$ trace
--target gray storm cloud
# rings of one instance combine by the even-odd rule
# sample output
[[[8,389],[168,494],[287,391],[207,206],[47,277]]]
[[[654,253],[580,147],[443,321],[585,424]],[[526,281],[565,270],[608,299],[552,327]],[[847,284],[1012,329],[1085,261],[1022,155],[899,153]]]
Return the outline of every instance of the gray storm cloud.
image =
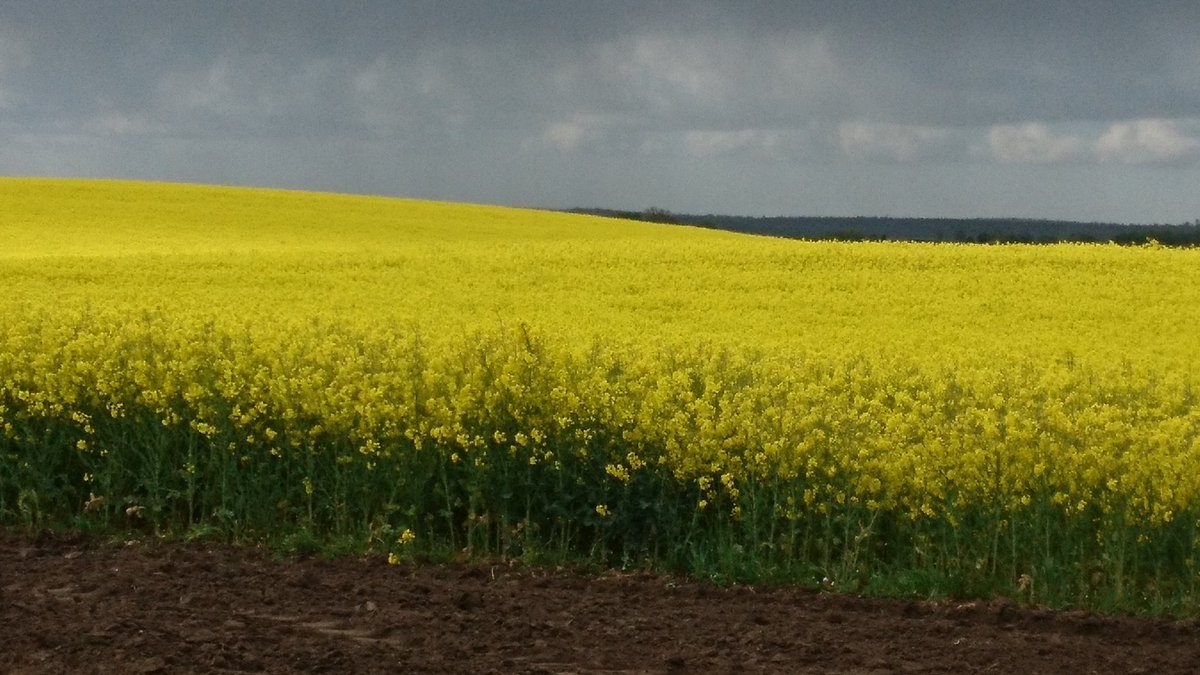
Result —
[[[1196,3],[1021,3],[613,2],[147,2],[15,0],[0,11],[0,171],[253,183],[550,206],[597,205],[629,208],[668,202],[675,209],[757,213],[902,212],[920,215],[1021,215],[1122,220],[1191,220],[1200,204],[1182,189],[1200,172],[1200,48],[1194,36],[1200,13]],[[1038,201],[1016,193],[1033,175],[1061,186]],[[981,195],[975,208],[958,196],[966,190]]]

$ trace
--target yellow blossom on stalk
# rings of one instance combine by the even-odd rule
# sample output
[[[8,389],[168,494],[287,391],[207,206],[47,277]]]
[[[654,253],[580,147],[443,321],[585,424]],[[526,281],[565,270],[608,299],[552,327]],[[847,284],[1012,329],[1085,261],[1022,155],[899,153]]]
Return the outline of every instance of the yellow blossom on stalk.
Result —
[[[734,478],[733,473],[723,473],[720,477],[720,481],[723,486],[729,491],[733,491],[735,489],[734,482]]]
[[[605,472],[610,476],[623,483],[628,483],[630,479],[629,471],[625,466],[611,463],[606,465]]]
[[[189,424],[194,430],[207,438],[213,438],[218,432],[217,427],[209,423],[192,420]]]

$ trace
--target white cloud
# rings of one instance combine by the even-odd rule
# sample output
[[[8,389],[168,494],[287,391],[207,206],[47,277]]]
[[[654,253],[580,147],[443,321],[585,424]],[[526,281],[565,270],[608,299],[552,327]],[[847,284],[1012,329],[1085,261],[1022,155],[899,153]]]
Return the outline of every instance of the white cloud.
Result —
[[[793,31],[745,39],[737,32],[717,31],[701,33],[661,32],[634,33],[595,43],[581,52],[582,58],[566,53],[542,78],[559,104],[585,100],[591,108],[640,117],[658,130],[753,128],[761,129],[800,125],[846,107],[845,99],[859,90],[839,66],[829,40],[822,35]]]
[[[352,121],[347,113],[352,97],[347,93],[355,83],[344,63],[330,58],[317,57],[288,60],[269,53],[252,53],[229,50],[200,65],[167,70],[159,76],[147,111],[131,110],[127,101],[105,101],[101,109],[116,109],[133,118],[140,111],[163,128],[192,135],[198,133],[215,136],[237,134],[307,136],[340,132]]]
[[[588,146],[594,146],[608,139],[609,132],[620,125],[620,117],[591,113],[578,113],[565,118],[549,121],[542,126],[540,133],[524,139],[520,147],[524,151],[547,149],[563,152],[575,151]]]
[[[1117,123],[1110,126],[1095,143],[1094,148],[1097,156],[1102,160],[1131,164],[1169,164],[1200,160],[1200,140],[1181,131],[1177,122],[1172,120],[1149,118]]]
[[[346,103],[354,120],[378,136],[415,133],[455,134],[471,121],[474,112],[471,87],[462,81],[463,75],[452,61],[452,56],[443,51],[431,49],[409,60],[380,56],[368,64],[350,72],[348,78],[348,99]]]
[[[599,57],[593,65],[602,76],[617,80],[625,89],[627,94],[643,97],[659,112],[673,112],[681,105],[694,104],[715,104],[726,99],[730,81],[714,51],[702,43],[684,37],[645,34],[628,38],[602,46],[599,51]]]
[[[285,115],[289,109],[302,109],[298,91],[289,91],[285,82],[287,71],[265,55],[251,56],[234,53],[226,53],[201,66],[170,71],[160,77],[152,106],[152,114],[166,126],[185,133],[230,133],[233,129],[262,131],[272,118]]]
[[[772,140],[767,132],[753,129],[744,129],[733,131],[694,130],[683,133],[684,146],[689,154],[696,157],[710,157],[730,154],[752,149],[769,150],[772,145]]]
[[[162,125],[152,121],[144,114],[140,113],[128,114],[112,112],[102,115],[88,127],[102,136],[116,136],[139,135],[159,133],[164,131]]]
[[[659,149],[670,154],[682,153],[684,157],[703,159],[722,157],[738,157],[755,161],[776,162],[806,161],[816,155],[824,155],[826,149],[816,142],[819,130],[811,128],[747,128],[731,130],[696,129],[659,135]]]
[[[988,148],[992,157],[1004,163],[1031,164],[1052,164],[1077,160],[1083,155],[1085,148],[1083,141],[1073,135],[1059,135],[1052,132],[1046,125],[1039,123],[1029,123],[1020,125],[998,125],[990,128],[987,138]]]
[[[918,160],[943,148],[950,135],[947,131],[936,127],[862,122],[845,122],[838,126],[838,138],[841,150],[846,157],[856,160],[877,159],[905,162]]]
[[[572,151],[578,149],[582,144],[598,141],[601,137],[603,132],[601,126],[594,121],[582,118],[560,121],[548,124],[538,139],[538,144],[543,147],[547,147],[562,151]]]
[[[159,87],[160,99],[170,107],[192,111],[199,110],[226,113],[247,112],[243,95],[238,92],[237,82],[248,74],[245,68],[236,64],[228,57],[222,57],[201,70],[168,73],[162,80]]]
[[[580,123],[573,121],[566,122],[556,122],[549,125],[541,136],[541,140],[547,145],[562,150],[567,151],[576,149],[579,145],[590,132]]]
[[[404,77],[397,66],[384,57],[379,57],[350,76],[350,96],[358,121],[374,133],[381,136],[393,133],[407,123],[411,116],[402,94]]]

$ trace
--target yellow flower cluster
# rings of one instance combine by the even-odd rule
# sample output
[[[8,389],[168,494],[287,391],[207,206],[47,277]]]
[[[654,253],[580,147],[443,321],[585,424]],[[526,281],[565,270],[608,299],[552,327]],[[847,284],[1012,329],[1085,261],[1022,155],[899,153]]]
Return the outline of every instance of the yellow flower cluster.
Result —
[[[60,471],[78,499],[104,494],[112,506],[191,521],[234,514],[247,521],[281,512],[327,523],[379,518],[420,531],[501,544],[512,533],[628,532],[627,543],[712,522],[781,549],[807,555],[801,530],[848,548],[858,527],[965,542],[974,526],[997,558],[998,538],[1085,532],[1101,546],[1159,541],[1169,528],[1172,549],[1190,562],[1200,533],[1200,375],[1194,367],[1200,321],[1200,251],[1075,245],[1045,247],[796,242],[554,213],[345,196],[112,182],[0,179],[0,317],[0,515],[15,511],[26,484]],[[678,527],[645,528],[645,518],[674,518]]]

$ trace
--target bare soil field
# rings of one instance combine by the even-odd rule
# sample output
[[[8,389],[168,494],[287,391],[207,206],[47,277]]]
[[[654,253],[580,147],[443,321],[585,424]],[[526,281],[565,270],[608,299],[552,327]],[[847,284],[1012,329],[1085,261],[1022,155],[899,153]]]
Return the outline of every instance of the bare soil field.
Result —
[[[784,588],[718,588],[699,582],[641,575],[595,575],[503,564],[391,566],[381,559],[277,559],[260,550],[213,545],[143,542],[123,545],[60,537],[25,538],[0,534],[0,673],[296,673],[971,673],[1180,673],[1200,670],[1200,626],[1193,620],[1142,619],[1024,609],[1005,603],[886,601]]]

